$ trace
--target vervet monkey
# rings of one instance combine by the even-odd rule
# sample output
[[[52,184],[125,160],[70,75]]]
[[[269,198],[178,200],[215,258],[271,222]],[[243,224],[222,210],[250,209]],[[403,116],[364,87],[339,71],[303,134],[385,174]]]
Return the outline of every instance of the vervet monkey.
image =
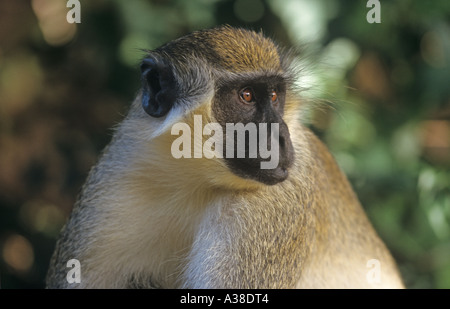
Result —
[[[138,287],[171,288],[403,288],[395,262],[369,222],[349,183],[322,142],[298,120],[303,105],[293,84],[293,65],[272,40],[256,32],[226,26],[213,29],[194,32],[147,53],[141,65],[142,87],[127,116],[117,128],[111,142],[90,174],[57,243],[46,282],[49,288],[133,288]],[[67,262],[73,258],[80,262],[80,284],[67,281]],[[254,140],[267,146],[266,150],[277,150],[274,168],[261,168],[269,159],[260,146],[254,153]],[[237,130],[227,135],[228,124],[251,124],[239,138]],[[188,129],[192,143],[180,143],[180,133]],[[376,277],[371,275],[370,261],[377,261]],[[201,138],[193,135],[201,120]],[[251,136],[251,129],[256,127],[258,136]],[[214,124],[205,134],[206,124]],[[173,155],[175,149],[185,155]]]

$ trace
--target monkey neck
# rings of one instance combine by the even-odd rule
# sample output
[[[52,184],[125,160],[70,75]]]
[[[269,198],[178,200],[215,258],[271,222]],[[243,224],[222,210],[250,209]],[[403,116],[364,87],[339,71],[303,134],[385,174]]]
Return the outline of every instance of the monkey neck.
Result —
[[[161,150],[171,149],[165,136],[149,141],[142,137],[129,135],[120,127],[117,133],[97,165],[91,172],[78,204],[78,208],[90,208],[96,215],[84,224],[81,240],[92,242],[89,246],[79,243],[84,247],[89,247],[89,252],[83,252],[79,258],[82,263],[94,269],[104,269],[105,275],[104,279],[91,278],[85,282],[92,282],[99,286],[108,286],[108,278],[112,278],[114,272],[132,274],[134,281],[144,278],[150,278],[162,286],[176,286],[176,281],[184,266],[184,261],[189,252],[200,224],[207,210],[215,207],[226,195],[227,189],[216,185],[206,177],[209,167],[195,169],[194,162],[201,159],[192,159],[185,162],[175,159],[170,156],[161,156]]]

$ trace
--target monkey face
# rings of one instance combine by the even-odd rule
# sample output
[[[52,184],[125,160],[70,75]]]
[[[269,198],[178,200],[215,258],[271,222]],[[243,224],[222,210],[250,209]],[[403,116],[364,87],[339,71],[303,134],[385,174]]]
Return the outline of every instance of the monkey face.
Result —
[[[220,81],[212,107],[213,114],[223,128],[223,146],[223,158],[232,172],[241,177],[256,180],[265,184],[272,185],[285,180],[288,176],[288,168],[292,165],[294,158],[294,152],[288,128],[282,117],[283,116],[286,93],[286,85],[282,76],[274,75],[248,76],[240,74],[242,76],[232,78],[235,80]]]

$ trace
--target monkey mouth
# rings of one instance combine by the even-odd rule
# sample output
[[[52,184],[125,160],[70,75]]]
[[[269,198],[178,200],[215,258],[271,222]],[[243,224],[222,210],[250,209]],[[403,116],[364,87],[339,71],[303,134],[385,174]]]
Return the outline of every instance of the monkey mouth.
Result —
[[[245,179],[250,179],[261,183],[267,185],[275,185],[286,180],[289,176],[289,170],[290,164],[279,164],[277,168],[271,169],[261,169],[259,166],[260,161],[255,160],[253,161],[243,159],[239,160],[239,161],[235,159],[231,162],[227,162],[230,169],[231,167],[232,172],[241,177]]]
[[[270,162],[261,158],[225,158],[228,168],[235,174],[245,179],[250,179],[266,185],[275,185],[286,180],[289,176],[289,168],[293,165],[295,155],[292,148],[287,151],[283,151],[280,155],[279,161],[275,168],[262,168],[262,163]]]

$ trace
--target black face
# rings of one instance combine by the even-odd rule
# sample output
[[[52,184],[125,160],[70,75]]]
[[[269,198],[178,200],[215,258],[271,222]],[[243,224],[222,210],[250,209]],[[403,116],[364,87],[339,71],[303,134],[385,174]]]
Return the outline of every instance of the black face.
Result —
[[[216,93],[213,105],[213,113],[223,129],[224,134],[223,149],[223,157],[229,168],[236,174],[244,178],[256,180],[265,184],[272,185],[285,180],[288,176],[288,168],[292,165],[294,158],[294,150],[292,145],[288,128],[282,118],[285,104],[286,86],[283,78],[278,76],[265,76],[257,78],[241,79],[235,82],[222,83]],[[243,124],[246,128],[239,133],[231,128],[238,128],[237,123]]]

